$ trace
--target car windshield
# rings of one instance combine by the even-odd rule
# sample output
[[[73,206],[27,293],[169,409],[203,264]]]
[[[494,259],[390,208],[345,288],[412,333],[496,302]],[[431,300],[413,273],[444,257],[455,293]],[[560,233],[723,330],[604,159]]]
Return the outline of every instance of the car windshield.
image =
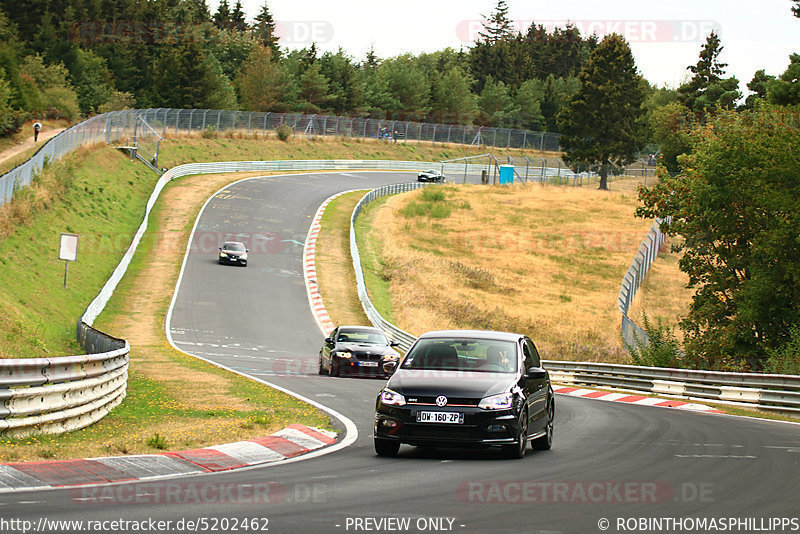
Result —
[[[442,338],[421,339],[409,352],[402,363],[401,368],[406,369],[429,370],[445,370],[512,373],[516,371],[517,363],[515,342],[505,341],[477,339]]]
[[[241,243],[233,242],[235,243],[225,243],[222,248],[225,250],[237,252],[244,252],[245,248],[243,244]]]
[[[336,342],[384,345],[390,344],[382,332],[358,330],[345,330],[338,333]]]

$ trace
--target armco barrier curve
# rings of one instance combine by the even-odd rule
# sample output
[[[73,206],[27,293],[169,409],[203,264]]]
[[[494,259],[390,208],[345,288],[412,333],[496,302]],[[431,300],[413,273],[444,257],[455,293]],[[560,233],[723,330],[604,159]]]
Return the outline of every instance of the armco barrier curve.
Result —
[[[710,400],[723,404],[744,405],[765,410],[796,414],[800,413],[800,376],[719,372],[609,364],[544,360],[545,364],[554,380],[566,384],[579,384],[619,388],[666,396]],[[404,351],[408,350],[416,338],[385,319],[371,303],[365,283],[355,233],[355,222],[363,207],[377,198],[418,188],[420,184],[413,183],[382,187],[369,192],[356,206],[351,217],[350,228],[350,242],[358,294],[365,312],[373,325],[384,330],[389,338],[398,342]],[[630,297],[655,256],[663,238],[655,222],[652,228],[636,257],[632,266],[634,278],[626,278]],[[620,309],[625,304],[625,312],[630,302],[627,297],[624,301],[621,290]]]
[[[79,429],[98,421],[123,400],[126,393],[129,347],[127,341],[111,337],[81,322],[78,332],[78,337],[88,354],[54,358],[0,359],[0,434],[15,437],[21,437],[36,433],[60,433]]]

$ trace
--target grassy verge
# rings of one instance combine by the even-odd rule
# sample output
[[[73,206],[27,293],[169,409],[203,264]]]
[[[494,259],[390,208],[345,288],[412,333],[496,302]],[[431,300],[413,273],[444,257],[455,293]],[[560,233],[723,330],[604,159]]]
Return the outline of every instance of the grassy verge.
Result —
[[[81,350],[74,339],[76,322],[112,272],[140,222],[145,205],[157,178],[155,174],[117,154],[111,147],[97,149],[82,149],[72,156],[48,166],[36,179],[33,185],[19,191],[12,202],[0,209],[0,294],[0,357],[43,357],[73,354]],[[60,232],[79,233],[78,259],[69,266],[68,286],[63,288],[65,264],[57,258]]]
[[[398,326],[412,333],[444,328],[471,328],[521,331],[533,336],[546,358],[597,361],[628,361],[628,356],[619,338],[619,317],[615,296],[633,253],[649,227],[649,222],[633,218],[635,199],[632,195],[578,188],[563,188],[531,184],[508,187],[471,186],[436,188],[396,196],[376,206],[359,223],[366,239],[363,263],[374,273],[367,282],[376,299]]]
[[[365,206],[356,222],[355,228],[356,232],[356,239],[360,254],[365,283],[370,299],[377,310],[387,321],[395,323],[395,319],[389,283],[391,279],[391,266],[387,265],[382,254],[383,244],[382,240],[378,234],[372,230],[375,226],[375,216],[390,197],[383,197],[373,201]]]
[[[367,191],[356,191],[339,197],[328,204],[321,221],[321,227],[317,243],[316,264],[325,266],[324,270],[318,270],[318,280],[322,297],[329,315],[335,325],[352,324],[371,324],[364,313],[356,289],[356,283],[350,253],[349,222],[354,207]]]

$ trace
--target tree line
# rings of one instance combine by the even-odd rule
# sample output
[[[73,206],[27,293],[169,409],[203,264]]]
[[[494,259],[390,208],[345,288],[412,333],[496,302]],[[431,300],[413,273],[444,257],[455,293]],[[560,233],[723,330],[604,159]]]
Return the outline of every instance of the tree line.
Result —
[[[266,2],[253,21],[246,20],[241,3],[223,0],[212,14],[204,0],[122,0],[111,2],[96,0],[34,0],[27,2],[4,0],[0,5],[0,132],[8,132],[30,115],[69,118],[127,107],[211,108],[285,112],[325,113],[464,124],[476,124],[556,131],[557,114],[577,87],[577,75],[598,39],[583,36],[571,25],[549,32],[533,23],[525,34],[513,34],[508,26],[497,31],[493,25],[473,48],[380,58],[371,51],[358,60],[343,50],[320,53],[314,43],[298,51],[281,47],[274,20]],[[507,15],[505,1],[499,4],[500,19]]]

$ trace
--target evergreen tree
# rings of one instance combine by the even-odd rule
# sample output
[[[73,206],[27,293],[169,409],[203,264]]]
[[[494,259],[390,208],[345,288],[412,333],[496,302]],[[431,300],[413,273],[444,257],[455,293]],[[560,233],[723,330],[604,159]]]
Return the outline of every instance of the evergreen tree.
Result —
[[[223,73],[218,61],[204,50],[199,43],[190,40],[161,50],[155,69],[156,74],[151,98],[154,105],[160,107],[210,109],[224,107],[229,108],[236,103],[231,101],[231,87],[230,82]]]
[[[278,58],[280,53],[278,45],[278,38],[275,33],[276,25],[268,6],[267,2],[265,1],[255,19],[253,30],[260,42],[271,49],[273,58]]]
[[[791,54],[790,59],[790,64],[785,72],[776,79],[769,81],[767,85],[768,96],[768,100],[772,103],[785,106],[790,105],[796,105],[800,104],[800,54]]]
[[[215,26],[219,29],[228,29],[232,27],[232,16],[228,0],[221,0],[218,7],[217,11],[214,15],[213,20]]]
[[[765,101],[767,97],[768,85],[776,77],[766,74],[764,69],[760,69],[754,73],[753,77],[747,85],[748,89],[753,92],[747,96],[745,103],[745,109],[754,109],[756,101]]]
[[[321,56],[317,62],[320,66],[320,72],[328,81],[328,97],[325,107],[337,113],[356,113],[364,107],[366,89],[363,77],[359,72],[353,60],[341,48],[335,53],[327,52]]]
[[[642,121],[646,93],[643,79],[639,75],[628,43],[618,33],[606,36],[590,56],[580,75],[580,89],[569,101],[558,117],[562,135],[559,141],[566,151],[565,160],[577,169],[583,164],[587,164],[600,175],[599,189],[608,189],[607,178],[609,173],[634,160],[638,149],[643,142],[644,131]]]
[[[238,32],[244,32],[248,30],[248,27],[245,18],[245,14],[242,5],[241,0],[237,0],[237,1],[231,14],[231,28]]]
[[[479,35],[485,43],[492,44],[505,39],[510,38],[513,34],[513,26],[511,21],[508,16],[509,8],[505,0],[498,0],[497,4],[492,14],[488,17],[484,15],[483,30]]]
[[[457,66],[453,65],[442,74],[437,69],[431,72],[431,102],[432,114],[429,119],[432,122],[463,124],[471,124],[477,114],[477,97],[469,90],[474,81]]]
[[[289,78],[281,64],[276,61],[270,48],[258,43],[253,49],[243,65],[236,80],[236,85],[239,93],[240,101],[244,109],[254,111],[288,111],[292,103],[291,86]]]
[[[319,111],[327,102],[329,98],[328,93],[328,80],[320,71],[320,62],[315,62],[308,67],[300,77],[299,82],[299,95],[301,102],[301,110],[308,113],[314,113]]]
[[[545,121],[545,127],[546,131],[553,132],[559,131],[557,120],[559,114],[571,97],[577,93],[580,88],[580,82],[577,77],[563,78],[556,78],[551,74],[544,80],[543,98],[540,104],[540,108]]]
[[[425,74],[416,63],[415,58],[409,54],[404,54],[384,61],[377,70],[378,76],[376,81],[385,88],[389,98],[384,109],[389,117],[410,120],[422,120],[429,110],[430,90],[430,83]]]
[[[714,110],[719,107],[730,109],[735,101],[741,96],[738,91],[738,81],[734,78],[723,79],[724,71],[727,64],[719,62],[719,56],[723,49],[718,35],[712,31],[708,37],[700,52],[698,64],[686,67],[694,74],[689,81],[678,88],[679,97],[682,104],[688,108],[702,115]]]
[[[483,90],[478,98],[478,104],[480,111],[479,123],[494,126],[509,126],[519,111],[505,84],[501,81],[495,81],[490,75],[487,79]]]
[[[541,108],[541,103],[544,98],[544,83],[539,80],[532,79],[524,82],[519,88],[515,97],[515,101],[519,111],[516,121],[516,126],[522,128],[537,131],[542,131],[545,127],[545,120]]]

